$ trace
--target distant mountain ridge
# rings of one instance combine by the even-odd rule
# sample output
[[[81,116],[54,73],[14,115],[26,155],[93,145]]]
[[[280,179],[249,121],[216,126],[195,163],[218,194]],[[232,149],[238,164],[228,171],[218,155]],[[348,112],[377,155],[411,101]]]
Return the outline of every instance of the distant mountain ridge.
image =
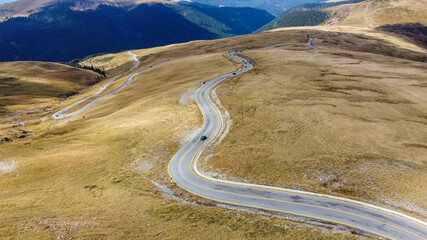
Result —
[[[96,9],[83,11],[76,10],[76,0],[64,0],[45,7],[40,11],[25,17],[12,18],[0,24],[0,61],[30,60],[47,61],[67,61],[93,54],[152,47],[195,40],[211,39],[227,37],[250,33],[275,18],[263,10],[248,8],[203,8],[195,6],[172,3],[151,3],[136,5],[113,6],[101,4]]]
[[[120,7],[145,3],[168,3],[177,2],[190,4],[198,6],[229,7],[248,7],[265,10],[276,17],[285,10],[295,6],[307,3],[322,2],[326,0],[74,0],[77,9],[84,10],[93,9],[102,4],[104,5]],[[26,16],[39,11],[44,7],[58,2],[69,1],[67,0],[18,0],[18,1],[1,5],[0,6],[0,21],[3,21],[9,18],[14,17]]]
[[[52,4],[64,2],[73,2],[76,10],[83,10],[94,9],[100,5],[104,5],[120,7],[138,4],[151,2],[156,3],[166,2],[166,0],[71,0],[73,1],[67,0],[19,0],[17,1],[1,5],[0,6],[0,20],[2,21],[12,17],[18,17],[27,16],[33,13],[36,13],[43,9],[43,8]]]
[[[213,6],[218,7],[222,6],[223,7],[248,7],[266,10],[272,15],[277,16],[287,9],[303,4],[311,3],[323,2],[327,0],[180,0],[180,2],[186,2],[196,4],[201,4]]]

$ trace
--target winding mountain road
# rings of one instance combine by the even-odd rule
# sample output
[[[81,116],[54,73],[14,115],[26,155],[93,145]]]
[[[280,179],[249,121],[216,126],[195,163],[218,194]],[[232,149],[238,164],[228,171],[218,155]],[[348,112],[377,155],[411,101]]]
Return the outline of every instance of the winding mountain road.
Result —
[[[406,239],[427,240],[427,223],[404,214],[369,204],[349,199],[332,196],[281,188],[251,184],[233,182],[211,178],[200,173],[197,169],[197,161],[205,148],[218,136],[223,126],[223,120],[220,112],[210,97],[211,91],[226,79],[249,71],[255,68],[247,60],[239,56],[234,51],[227,54],[243,64],[242,68],[235,72],[222,75],[202,85],[196,93],[196,99],[204,118],[204,124],[197,136],[189,142],[178,152],[173,156],[168,167],[168,171],[171,178],[177,185],[195,195],[212,200],[216,202],[295,215],[317,220],[346,226],[360,232],[368,233],[388,239]],[[59,119],[78,115],[104,98],[118,92],[131,83],[134,77],[142,72],[155,66],[175,59],[168,59],[146,68],[131,75],[124,85],[102,97],[95,100],[80,109],[68,114],[63,114],[68,110],[96,96],[101,92],[118,77],[113,79],[97,93],[78,102],[54,114],[53,118]],[[306,43],[285,43],[263,48],[266,50],[285,45],[303,45],[311,48],[310,52],[319,49],[313,45],[313,37]],[[134,70],[139,65],[138,61],[130,71]],[[206,140],[202,141],[200,136],[207,136]]]
[[[58,119],[62,119],[79,115],[94,105],[98,102],[107,97],[120,91],[127,86],[133,81],[133,75],[129,77],[125,83],[120,87],[95,100],[73,112],[66,114],[66,112],[95,97],[102,93],[109,86],[119,78],[133,71],[139,66],[140,62],[136,55],[129,51],[127,53],[132,59],[134,63],[133,67],[130,70],[115,77],[109,81],[99,90],[94,94],[80,100],[53,114],[51,118]],[[135,76],[140,73],[139,71]]]
[[[301,216],[326,222],[347,226],[355,230],[390,239],[412,239],[427,240],[427,223],[403,214],[368,204],[348,199],[331,196],[280,188],[226,181],[211,178],[200,173],[197,169],[197,161],[203,151],[219,134],[223,124],[221,113],[214,104],[210,96],[210,92],[227,78],[250,71],[253,67],[247,60],[236,55],[236,52],[230,52],[229,56],[241,62],[245,67],[233,73],[223,75],[203,85],[196,93],[196,100],[204,117],[204,125],[196,137],[185,145],[171,160],[168,169],[171,179],[182,188],[198,196],[212,200],[216,202],[234,205],[267,210]],[[295,45],[304,45],[316,49],[312,44],[313,38],[305,44],[279,44],[274,46]],[[202,141],[200,136],[207,136],[207,140]]]

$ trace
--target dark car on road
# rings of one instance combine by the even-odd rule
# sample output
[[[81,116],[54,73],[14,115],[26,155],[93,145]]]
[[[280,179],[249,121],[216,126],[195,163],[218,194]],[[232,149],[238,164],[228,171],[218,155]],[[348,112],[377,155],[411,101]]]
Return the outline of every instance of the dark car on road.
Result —
[[[200,139],[203,141],[207,139],[207,137],[206,136],[202,136]]]

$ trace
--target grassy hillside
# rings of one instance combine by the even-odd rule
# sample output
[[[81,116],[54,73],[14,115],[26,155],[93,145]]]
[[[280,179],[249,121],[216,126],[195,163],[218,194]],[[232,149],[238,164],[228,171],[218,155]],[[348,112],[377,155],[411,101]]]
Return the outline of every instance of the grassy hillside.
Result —
[[[292,8],[284,12],[274,20],[255,32],[259,32],[282,27],[323,25],[332,26],[351,26],[374,29],[384,31],[401,35],[425,49],[427,48],[427,19],[424,14],[427,8],[427,0],[379,0],[357,1],[332,0],[326,2],[315,4],[306,4]]]
[[[84,114],[86,118],[76,117],[66,120],[26,121],[27,125],[23,129],[35,132],[32,137],[1,144],[0,158],[2,163],[16,162],[16,169],[6,173],[0,173],[0,208],[0,238],[26,239],[30,238],[119,239],[162,238],[169,239],[299,239],[358,239],[352,234],[330,233],[332,229],[319,226],[314,229],[277,218],[260,216],[253,214],[213,207],[210,202],[193,197],[172,184],[167,176],[166,167],[173,154],[178,150],[186,136],[201,125],[202,119],[194,101],[187,105],[178,104],[183,94],[202,81],[206,81],[226,72],[230,72],[241,67],[226,57],[225,52],[230,49],[256,48],[286,41],[304,41],[306,31],[298,31],[267,33],[256,36],[247,36],[211,41],[200,41],[135,51],[140,57],[152,55],[144,60],[140,69],[166,58],[203,53],[213,53],[205,56],[193,56],[164,64],[136,77],[132,85],[124,91],[101,102]],[[94,89],[89,89],[58,106],[54,106],[54,111],[91,93]],[[109,57],[119,64],[121,56],[96,57],[97,62],[106,61]],[[38,119],[48,116],[48,113],[36,113],[33,117]],[[181,200],[171,197],[171,191]]]
[[[365,0],[346,0],[348,1],[343,1],[315,3],[309,3],[296,6],[283,12],[275,19],[269,23],[257,30],[256,33],[264,31],[283,27],[306,26],[313,26],[321,24],[328,19],[328,14],[325,12],[320,10],[331,7],[336,6],[360,2]]]
[[[321,37],[346,32],[356,32],[356,28],[337,28],[296,28],[286,31],[281,30],[217,40],[192,42],[132,51],[144,59],[139,70],[165,59],[182,56],[187,58],[169,62],[140,74],[126,90],[102,101],[82,115],[65,120],[53,120],[49,112],[39,112],[26,116],[15,116],[9,121],[24,122],[25,127],[17,124],[2,125],[4,132],[25,130],[34,134],[11,142],[0,142],[0,163],[13,166],[11,171],[0,173],[0,239],[50,239],[54,238],[93,239],[252,239],[360,239],[356,236],[335,226],[315,225],[311,222],[296,224],[286,220],[212,206],[212,202],[192,196],[170,182],[166,169],[168,162],[192,132],[201,126],[202,118],[194,101],[185,106],[179,103],[184,94],[197,88],[199,83],[242,67],[226,57],[226,51],[256,49],[284,42],[305,42],[307,34]],[[315,44],[322,49],[318,52],[301,52],[300,48],[285,47],[277,49],[245,53],[257,62],[257,70],[226,81],[219,96],[233,117],[232,131],[203,167],[208,170],[267,184],[286,186],[352,197],[416,215],[425,209],[427,173],[423,158],[426,154],[425,66],[426,56],[422,50],[404,40],[374,30],[340,37],[315,40]],[[129,65],[125,52],[94,57],[85,61],[110,73],[124,71]],[[100,85],[82,91],[61,104],[57,101],[44,105],[54,112],[98,90]],[[406,187],[408,182],[416,183],[410,188]],[[118,80],[118,85],[124,81],[125,77]],[[211,53],[200,57],[192,55]]]
[[[0,114],[22,110],[38,109],[42,108],[43,103],[58,100],[61,96],[72,95],[94,83],[101,80],[102,76],[91,71],[82,70],[55,63],[33,62],[7,62],[5,63],[0,63]]]
[[[395,24],[385,25],[377,28],[378,30],[387,31],[385,32],[395,33],[406,37],[410,40],[415,43],[419,46],[425,48],[423,49],[427,49],[427,26],[418,23],[412,24],[414,23],[410,23],[408,24]]]
[[[425,11],[427,7],[427,0],[369,0],[361,3],[339,6],[328,9],[332,15],[331,24],[365,27],[374,28],[386,25],[401,24],[418,23],[423,25],[427,25],[427,19],[425,16]]]
[[[348,35],[336,38],[326,37],[335,34],[311,32],[306,28],[308,35],[321,37],[313,42],[322,50],[315,52],[299,52],[289,46],[269,51],[259,51],[245,54],[257,63],[257,70],[227,82],[223,87],[230,89],[220,97],[233,120],[232,130],[207,161],[201,161],[202,167],[212,175],[258,183],[344,196],[396,209],[422,218],[427,213],[427,206],[425,201],[427,173],[425,157],[427,153],[426,125],[427,107],[425,58],[419,62],[409,61],[393,54],[393,47],[361,35]]]
[[[24,137],[30,137],[33,131],[24,131],[26,125],[38,124],[43,121],[47,120],[47,116],[38,118],[37,115],[47,115],[51,110],[54,104],[58,103],[58,100],[66,98],[73,95],[95,83],[101,81],[104,77],[91,71],[83,70],[70,67],[62,64],[39,62],[10,62],[6,63],[0,63],[0,139],[7,138],[11,140],[16,140],[19,136]]]
[[[340,6],[327,9],[331,17],[325,24],[332,25],[339,25],[354,26],[372,28],[376,28],[380,30],[400,34],[405,36],[426,49],[427,47],[427,18],[424,16],[427,8],[427,0],[389,0],[385,1],[375,0],[370,0],[362,3]]]

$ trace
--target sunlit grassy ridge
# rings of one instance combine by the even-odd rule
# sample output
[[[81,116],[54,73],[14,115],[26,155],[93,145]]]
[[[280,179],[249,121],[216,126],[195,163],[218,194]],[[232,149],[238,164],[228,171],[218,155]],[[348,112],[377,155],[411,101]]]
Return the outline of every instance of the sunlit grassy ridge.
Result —
[[[423,0],[371,0],[358,3],[338,6],[327,9],[332,15],[332,19],[336,20],[335,24],[347,26],[347,25],[354,26],[374,28],[391,24],[396,24],[419,23],[425,25],[427,24],[427,20],[425,16],[425,12],[427,7],[427,1]]]

